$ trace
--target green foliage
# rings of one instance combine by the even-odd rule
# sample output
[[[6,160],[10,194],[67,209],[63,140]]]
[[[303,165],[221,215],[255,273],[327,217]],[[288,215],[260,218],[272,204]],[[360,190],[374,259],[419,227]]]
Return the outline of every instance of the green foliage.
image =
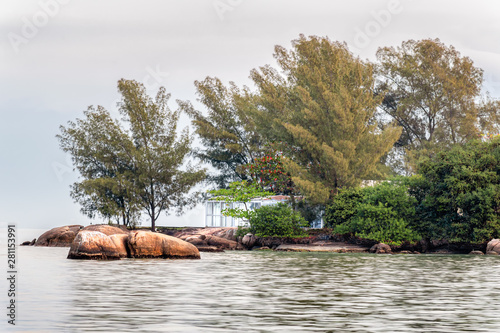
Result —
[[[384,182],[372,187],[367,187],[363,189],[365,193],[363,202],[372,206],[381,206],[389,208],[394,212],[396,217],[401,218],[406,221],[411,222],[415,217],[415,211],[416,199],[412,197],[408,194],[408,190],[403,178],[394,178],[389,181]],[[361,214],[362,215],[362,208],[360,208]]]
[[[335,227],[335,233],[353,233],[360,237],[397,244],[403,241],[414,241],[422,237],[429,239],[445,239],[454,242],[481,243],[500,236],[500,137],[492,137],[483,141],[475,140],[463,145],[455,145],[449,150],[440,152],[435,156],[421,163],[419,167],[419,175],[411,177],[399,178],[372,187],[342,191],[327,208],[325,218],[326,225]]]
[[[238,238],[240,237],[244,237],[248,232],[249,234],[249,229],[248,227],[238,226],[235,236]]]
[[[249,94],[246,90],[240,91],[232,82],[229,88],[224,86],[218,78],[207,77],[204,81],[195,81],[199,100],[206,108],[208,112],[205,116],[201,111],[195,110],[190,102],[180,102],[181,108],[190,116],[197,135],[200,137],[203,148],[193,149],[193,154],[219,171],[218,173],[209,175],[207,179],[219,188],[226,188],[230,182],[250,179],[244,171],[240,170],[240,167],[251,162],[260,155],[261,138],[260,134],[256,132],[254,123],[248,116],[247,108],[252,107],[253,103]]]
[[[417,215],[427,228],[425,235],[430,238],[446,238],[454,241],[480,243],[500,236],[500,138],[494,138],[490,141],[473,140],[465,145],[456,145],[450,150],[441,152],[434,157],[422,163],[418,169],[423,178],[410,186],[410,191],[419,201],[417,208]]]
[[[352,218],[357,213],[358,207],[362,203],[364,196],[364,191],[360,188],[351,188],[349,189],[341,189],[331,202],[327,207],[323,218],[326,227],[332,228],[345,222]]]
[[[237,207],[222,209],[222,214],[236,218],[241,218],[247,221],[249,221],[251,217],[256,212],[249,209],[247,205],[251,200],[256,198],[272,196],[273,192],[264,191],[255,183],[250,183],[246,181],[241,181],[239,182],[234,182],[230,184],[228,189],[211,190],[207,192],[212,195],[212,200],[236,203],[241,203],[245,206],[242,208]]]
[[[395,245],[399,245],[404,241],[414,242],[421,239],[420,234],[412,227],[415,223],[415,209],[416,199],[409,195],[405,183],[400,179],[394,179],[389,182],[384,182],[373,187],[368,187],[361,189],[352,189],[340,192],[340,199],[335,198],[332,204],[327,209],[327,225],[334,227],[334,232],[342,234],[352,233],[359,237]]]
[[[425,156],[431,156],[439,150],[449,147],[456,143],[464,143],[473,138],[477,138],[481,130],[491,130],[499,125],[498,103],[489,100],[479,101],[483,80],[483,71],[475,66],[470,58],[463,56],[452,46],[445,45],[438,39],[426,39],[418,41],[412,40],[403,42],[399,47],[384,47],[379,49],[377,53],[378,62],[377,73],[380,79],[377,91],[385,97],[381,107],[386,116],[403,128],[403,132],[395,147],[403,147],[411,170],[415,171],[416,161]]]
[[[140,204],[136,197],[131,189],[131,185],[133,181],[134,167],[127,154],[126,148],[133,144],[127,140],[125,133],[118,122],[112,119],[108,111],[100,106],[96,107],[90,107],[84,113],[86,119],[78,119],[74,122],[69,122],[67,127],[61,126],[61,134],[57,135],[62,149],[71,154],[74,165],[81,175],[83,180],[72,185],[71,197],[82,206],[81,212],[92,219],[98,215],[105,219],[116,219],[118,223],[122,221],[124,225],[134,224],[139,218]],[[126,144],[120,144],[123,140]]]
[[[389,125],[383,130],[378,129],[374,119],[375,113],[384,96],[375,96],[374,89],[375,81],[371,64],[353,56],[345,44],[314,36],[307,38],[302,35],[293,42],[293,49],[289,51],[277,45],[274,53],[281,70],[276,70],[269,66],[265,66],[251,72],[251,77],[259,89],[257,93],[258,108],[249,109],[260,133],[270,142],[284,142],[282,149],[284,153],[283,164],[292,177],[293,182],[311,203],[326,204],[336,193],[338,188],[358,185],[363,177],[371,177],[376,171],[381,158],[390,149],[401,133],[401,129]]]
[[[275,206],[263,206],[254,210],[250,210],[247,205],[252,199],[271,196],[272,192],[263,191],[257,183],[251,183],[244,181],[231,183],[228,189],[222,189],[209,191],[214,200],[236,203],[242,203],[244,208],[235,207],[223,209],[222,213],[227,216],[231,216],[235,218],[241,218],[249,222],[251,228],[238,228],[238,236],[242,236],[248,232],[250,232],[259,237],[301,237],[307,234],[300,228],[309,224],[299,213],[294,211],[291,207],[283,203],[279,203]]]
[[[85,179],[72,185],[71,195],[75,201],[81,204],[81,212],[91,218],[95,218],[97,214],[111,223],[114,218],[119,225],[122,220],[124,226],[134,227],[138,222],[140,218],[140,205],[130,189],[130,179],[122,174],[117,174],[113,177],[104,177]]]
[[[415,231],[409,228],[407,223],[402,219],[394,217],[390,209],[382,207],[377,207],[369,206],[363,211],[367,212],[371,210],[370,214],[374,217],[355,217],[348,223],[337,226],[334,230],[335,233],[343,234],[348,233],[353,233],[358,237],[384,243],[391,245],[400,245],[406,241],[412,242],[420,240],[421,236]]]
[[[140,210],[145,211],[151,219],[151,229],[155,231],[155,222],[161,212],[168,212],[174,208],[180,213],[183,208],[194,205],[198,198],[196,192],[188,194],[193,187],[205,178],[205,170],[189,163],[184,164],[185,158],[190,151],[192,139],[186,128],[178,136],[177,127],[180,111],[171,111],[168,106],[169,95],[162,86],[154,99],[147,95],[145,87],[139,82],[121,79],[118,83],[118,89],[122,95],[122,99],[119,110],[127,126],[112,118],[103,107],[91,108],[85,113],[86,118],[69,123],[67,127],[61,126],[61,134],[57,136],[62,149],[72,155],[75,167],[80,173],[84,180],[73,185],[72,197],[83,206],[82,211],[88,215],[98,213],[105,217],[121,215],[131,223]]]
[[[279,203],[276,205],[263,206],[255,210],[255,214],[250,218],[250,227],[249,232],[258,237],[306,237],[307,233],[301,228],[307,226],[308,222],[297,212],[296,212],[288,205],[283,203]]]

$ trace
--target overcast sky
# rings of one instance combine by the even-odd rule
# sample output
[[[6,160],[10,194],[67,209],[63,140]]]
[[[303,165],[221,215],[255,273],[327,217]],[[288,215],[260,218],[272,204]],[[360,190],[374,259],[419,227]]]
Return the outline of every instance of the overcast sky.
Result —
[[[140,80],[152,94],[162,84],[172,94],[171,107],[176,108],[175,99],[196,101],[194,81],[215,75],[225,82],[232,81],[239,85],[252,85],[248,77],[250,69],[267,64],[274,64],[272,55],[275,44],[290,47],[290,42],[301,34],[327,36],[332,40],[345,41],[356,55],[373,60],[377,47],[398,45],[409,39],[440,38],[444,43],[454,45],[462,55],[469,56],[485,73],[485,88],[495,97],[500,97],[500,1],[407,1],[403,0],[325,1],[263,1],[251,0],[162,1],[17,0],[1,0],[0,11],[0,219],[2,230],[7,223],[15,223],[21,228],[48,228],[75,223],[87,225],[92,221],[80,214],[78,205],[73,203],[69,195],[69,186],[78,179],[67,157],[59,148],[55,138],[60,126],[79,117],[89,105],[101,105],[113,111],[119,97],[115,83],[121,78]],[[159,225],[201,225],[203,221],[202,208],[178,217],[163,217]]]

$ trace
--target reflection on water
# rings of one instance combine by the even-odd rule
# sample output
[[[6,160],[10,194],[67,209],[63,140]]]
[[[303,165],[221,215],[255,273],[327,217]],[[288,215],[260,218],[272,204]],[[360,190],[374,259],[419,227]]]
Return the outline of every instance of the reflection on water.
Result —
[[[106,262],[65,260],[68,249],[31,248],[21,248],[19,328],[27,331],[52,332],[316,332],[500,332],[500,257],[443,255],[391,255],[255,252],[202,253],[202,260],[126,260]]]

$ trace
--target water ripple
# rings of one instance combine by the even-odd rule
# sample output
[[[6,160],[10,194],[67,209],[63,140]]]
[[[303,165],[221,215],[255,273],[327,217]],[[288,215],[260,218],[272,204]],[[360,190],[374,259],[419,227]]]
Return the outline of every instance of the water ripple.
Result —
[[[444,255],[392,255],[259,252],[202,253],[202,260],[127,260],[105,262],[65,260],[67,249],[22,248],[20,273],[19,322],[23,330],[44,332],[272,332],[500,332],[500,285],[497,281],[500,274],[500,257]]]

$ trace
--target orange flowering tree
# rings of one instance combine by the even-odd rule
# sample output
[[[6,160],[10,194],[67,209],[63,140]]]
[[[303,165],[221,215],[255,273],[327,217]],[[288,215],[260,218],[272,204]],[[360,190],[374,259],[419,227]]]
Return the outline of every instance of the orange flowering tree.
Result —
[[[484,141],[490,141],[495,138],[500,137],[500,134],[495,134],[487,132],[488,133],[482,133],[480,134],[480,138]]]
[[[293,182],[289,173],[285,171],[282,161],[282,152],[277,150],[275,146],[272,143],[261,158],[254,158],[253,163],[245,164],[242,168],[255,182],[263,188],[276,194],[291,195],[296,194]]]

